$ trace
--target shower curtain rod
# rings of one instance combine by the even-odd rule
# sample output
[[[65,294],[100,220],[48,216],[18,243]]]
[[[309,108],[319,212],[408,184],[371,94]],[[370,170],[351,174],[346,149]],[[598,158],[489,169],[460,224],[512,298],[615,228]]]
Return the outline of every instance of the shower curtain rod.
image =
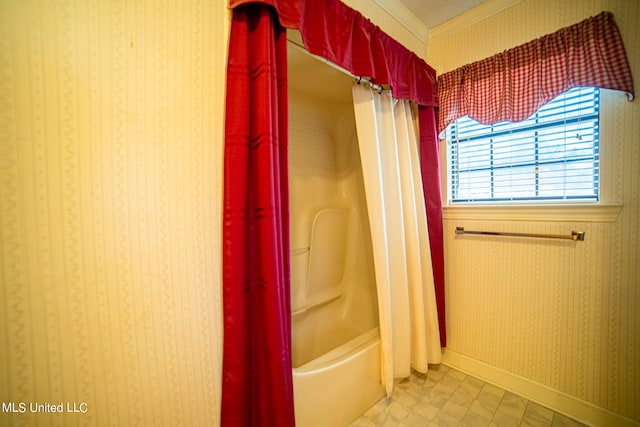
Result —
[[[486,235],[498,236],[521,237],[541,238],[554,239],[562,239],[576,241],[584,241],[585,236],[585,232],[581,231],[572,231],[570,235],[544,234],[521,233],[503,232],[475,231],[465,230],[464,227],[456,227],[455,234],[463,234]]]
[[[372,83],[371,82],[368,78],[362,77],[358,76],[360,77],[356,77],[356,82],[360,85],[363,81],[366,85],[367,83],[371,88],[372,89],[376,91],[380,94],[384,91],[384,87],[381,85],[376,84]]]

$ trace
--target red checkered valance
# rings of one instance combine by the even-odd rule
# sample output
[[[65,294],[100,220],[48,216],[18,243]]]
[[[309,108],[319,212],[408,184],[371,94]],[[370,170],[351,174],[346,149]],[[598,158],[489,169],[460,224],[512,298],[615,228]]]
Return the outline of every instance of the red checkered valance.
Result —
[[[596,16],[543,37],[477,62],[469,64],[439,76],[437,89],[439,109],[438,133],[442,132],[453,121],[465,115],[481,123],[491,124],[507,121],[515,122],[524,120],[556,96],[574,87],[587,86],[625,91],[631,101],[634,97],[633,79],[622,40],[612,14],[608,12],[603,12]]]

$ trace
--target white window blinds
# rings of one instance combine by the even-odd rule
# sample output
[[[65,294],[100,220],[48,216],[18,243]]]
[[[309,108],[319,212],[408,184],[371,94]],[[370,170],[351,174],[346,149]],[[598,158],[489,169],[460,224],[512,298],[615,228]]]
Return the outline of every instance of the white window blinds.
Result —
[[[492,125],[483,125],[466,117],[456,120],[447,128],[449,197],[450,203],[469,202],[551,201],[598,200],[599,194],[599,88],[575,88],[562,94],[544,106],[528,119],[515,123],[505,122]]]

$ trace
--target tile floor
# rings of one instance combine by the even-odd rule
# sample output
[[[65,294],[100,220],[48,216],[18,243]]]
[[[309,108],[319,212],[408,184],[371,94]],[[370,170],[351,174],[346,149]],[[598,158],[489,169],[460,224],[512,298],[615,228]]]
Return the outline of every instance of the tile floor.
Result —
[[[393,396],[389,399],[384,398],[350,425],[351,427],[392,426],[406,427],[421,426],[440,426],[444,427],[473,426],[550,426],[554,427],[567,426],[584,426],[582,424],[533,402],[444,365],[436,365],[431,367],[426,375],[415,372],[408,378],[397,383]]]

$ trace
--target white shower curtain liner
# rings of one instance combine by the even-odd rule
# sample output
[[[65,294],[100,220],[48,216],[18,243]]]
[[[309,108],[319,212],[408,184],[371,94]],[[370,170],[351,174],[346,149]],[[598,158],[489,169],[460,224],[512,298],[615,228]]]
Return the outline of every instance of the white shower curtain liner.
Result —
[[[371,231],[378,298],[382,355],[382,382],[388,396],[393,392],[394,378],[409,377],[411,368],[423,373],[427,371],[429,363],[440,363],[441,353],[433,276],[423,192],[419,163],[416,127],[410,101],[394,99],[389,91],[376,92],[367,85],[354,83],[353,94],[356,123]]]

